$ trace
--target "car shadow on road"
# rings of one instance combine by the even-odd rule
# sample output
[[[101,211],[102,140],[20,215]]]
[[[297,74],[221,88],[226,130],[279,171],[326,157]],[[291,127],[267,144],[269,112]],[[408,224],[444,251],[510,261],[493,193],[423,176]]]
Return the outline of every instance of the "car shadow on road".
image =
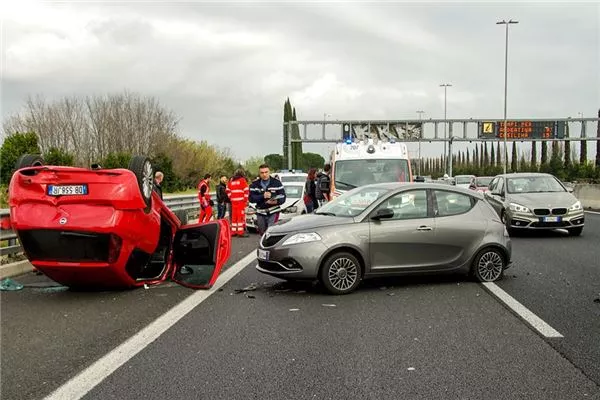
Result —
[[[397,289],[402,288],[410,288],[428,286],[472,284],[477,283],[464,274],[454,273],[449,274],[423,275],[402,276],[396,277],[374,278],[363,280],[354,293],[364,293]],[[298,294],[302,295],[304,294],[330,296],[320,282],[316,281],[278,281],[263,282],[262,284],[254,283],[244,288],[235,289],[237,293],[245,293],[250,297],[254,291],[264,292],[273,298],[276,295],[287,294],[294,295]]]

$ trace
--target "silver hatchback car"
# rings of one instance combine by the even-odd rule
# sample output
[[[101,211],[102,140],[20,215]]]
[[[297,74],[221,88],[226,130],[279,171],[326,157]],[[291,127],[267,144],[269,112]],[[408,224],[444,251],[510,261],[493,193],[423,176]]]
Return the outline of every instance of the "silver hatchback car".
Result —
[[[479,281],[491,282],[501,278],[505,269],[510,265],[512,252],[510,238],[499,217],[480,193],[443,184],[429,183],[383,183],[359,187],[350,191],[321,207],[313,213],[281,221],[268,229],[262,237],[257,252],[257,271],[288,280],[320,280],[331,294],[345,294],[354,291],[362,279],[376,277],[421,273],[467,272]]]
[[[528,230],[544,230],[561,228],[567,230],[571,236],[580,236],[583,230],[585,221],[583,205],[554,175],[543,173],[513,173],[509,174],[496,176],[489,185],[489,191],[485,193],[486,200],[492,205],[505,224],[510,234],[519,229]]]

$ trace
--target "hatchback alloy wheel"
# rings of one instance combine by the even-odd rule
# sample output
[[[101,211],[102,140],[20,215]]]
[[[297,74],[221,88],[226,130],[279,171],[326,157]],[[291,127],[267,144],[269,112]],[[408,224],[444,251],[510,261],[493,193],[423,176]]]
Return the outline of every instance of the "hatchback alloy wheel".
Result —
[[[474,261],[472,268],[472,272],[476,279],[481,282],[493,282],[498,280],[502,277],[505,265],[504,257],[499,250],[492,248],[488,248],[479,252]]]
[[[341,252],[332,255],[326,260],[321,271],[321,280],[328,291],[332,294],[346,294],[354,291],[359,284],[362,277],[362,268],[360,263],[353,254]]]

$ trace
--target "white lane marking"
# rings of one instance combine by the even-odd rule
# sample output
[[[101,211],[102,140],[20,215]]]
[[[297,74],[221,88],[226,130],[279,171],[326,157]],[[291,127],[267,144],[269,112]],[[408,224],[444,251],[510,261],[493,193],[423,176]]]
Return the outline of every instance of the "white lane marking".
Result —
[[[586,210],[583,212],[587,213],[596,214],[600,215],[600,212],[592,211],[588,211]]]
[[[209,290],[199,290],[189,296],[137,333],[70,380],[45,398],[47,400],[80,399],[121,366],[154,341],[172,326],[229,281],[256,258],[256,249],[247,255],[220,275],[214,286]]]
[[[549,338],[561,338],[564,336],[561,334],[532,312],[507,293],[494,283],[490,282],[483,282],[482,285],[487,288],[490,292],[514,311],[542,335]]]

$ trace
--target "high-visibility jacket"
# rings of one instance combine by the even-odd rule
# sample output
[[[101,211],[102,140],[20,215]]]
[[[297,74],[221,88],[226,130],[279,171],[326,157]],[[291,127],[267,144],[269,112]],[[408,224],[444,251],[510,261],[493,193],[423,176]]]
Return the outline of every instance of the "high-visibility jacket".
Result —
[[[233,178],[228,182],[226,192],[228,197],[232,204],[235,203],[247,203],[249,198],[249,187],[247,181],[242,177],[237,178]]]

